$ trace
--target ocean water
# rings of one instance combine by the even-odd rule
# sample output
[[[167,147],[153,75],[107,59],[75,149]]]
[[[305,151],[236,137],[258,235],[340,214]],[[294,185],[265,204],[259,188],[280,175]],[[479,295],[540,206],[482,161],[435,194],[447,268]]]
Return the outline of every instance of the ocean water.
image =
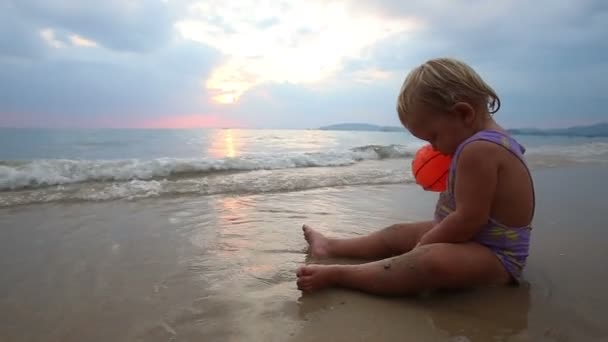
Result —
[[[252,194],[296,191],[317,188],[360,185],[414,183],[410,166],[414,152],[425,143],[404,132],[363,132],[300,130],[237,130],[233,129],[135,130],[123,129],[73,130],[13,129],[0,129],[0,206],[69,201],[92,201],[170,196],[193,196],[221,194]],[[526,147],[528,160],[533,168],[556,167],[575,164],[607,163],[608,159],[608,138],[593,138],[518,136],[518,140]]]
[[[310,295],[299,293],[295,283],[297,267],[309,262],[355,262],[343,260],[315,260],[307,254],[301,227],[304,222],[331,236],[346,237],[361,236],[396,223],[431,219],[437,195],[412,184],[411,161],[416,150],[425,143],[404,132],[339,132],[304,130],[44,130],[0,129],[0,322],[0,341],[360,341],[608,341],[604,312],[608,304],[608,278],[601,265],[608,258],[602,200],[608,186],[602,179],[608,174],[608,139],[520,136],[535,179],[538,203],[529,261],[523,286],[446,294],[385,299],[350,291],[332,290]]]

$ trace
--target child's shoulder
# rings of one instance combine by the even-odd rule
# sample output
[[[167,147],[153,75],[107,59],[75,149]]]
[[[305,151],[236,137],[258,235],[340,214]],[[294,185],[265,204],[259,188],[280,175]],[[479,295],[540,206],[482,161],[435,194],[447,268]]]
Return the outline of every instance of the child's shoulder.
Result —
[[[478,132],[467,139],[461,146],[460,150],[463,152],[466,148],[471,154],[471,150],[475,153],[488,153],[508,150],[522,157],[526,150],[515,138],[505,131],[501,130],[484,130],[479,132]]]
[[[482,139],[478,139],[468,142],[467,144],[463,145],[458,154],[458,164],[470,165],[472,167],[485,167],[494,162],[498,162],[498,157],[504,148],[494,142]]]
[[[518,159],[524,161],[525,148],[516,140],[511,136],[505,132],[497,131],[483,131],[467,139],[466,143],[462,145],[458,152],[458,164],[465,164],[464,168],[486,168],[496,166],[505,162],[514,162]],[[517,157],[514,160],[513,156]]]

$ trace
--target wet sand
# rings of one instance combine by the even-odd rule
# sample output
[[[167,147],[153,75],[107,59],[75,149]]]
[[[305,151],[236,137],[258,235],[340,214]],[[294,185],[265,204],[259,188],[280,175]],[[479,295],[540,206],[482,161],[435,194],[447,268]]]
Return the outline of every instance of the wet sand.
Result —
[[[127,201],[51,204],[0,209],[0,341],[604,341],[608,340],[605,311],[608,306],[608,286],[605,209],[608,167],[573,167],[535,171],[538,205],[530,259],[525,274],[526,282],[521,287],[488,289],[386,299],[344,290],[330,290],[303,296],[295,286],[296,267],[308,261],[300,228],[305,222],[333,236],[351,236],[368,233],[392,223],[430,218],[436,196],[409,185],[367,186],[248,196],[183,197]]]

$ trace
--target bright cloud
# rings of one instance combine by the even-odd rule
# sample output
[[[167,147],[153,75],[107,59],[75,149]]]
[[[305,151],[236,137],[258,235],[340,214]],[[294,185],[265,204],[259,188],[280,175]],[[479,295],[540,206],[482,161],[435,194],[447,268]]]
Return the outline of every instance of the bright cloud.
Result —
[[[39,35],[45,42],[49,46],[56,49],[64,48],[68,46],[68,45],[78,47],[97,47],[98,45],[96,42],[85,38],[77,34],[70,34],[67,41],[63,41],[58,38],[55,30],[50,28],[46,28],[39,31]]]
[[[70,36],[70,40],[71,42],[74,46],[85,47],[97,47],[97,43],[91,40],[87,39],[75,34],[74,34]]]
[[[205,85],[212,94],[215,101],[221,103],[232,103],[252,87],[268,82],[313,83],[329,78],[339,70],[344,59],[358,57],[364,48],[390,36],[416,29],[421,24],[413,19],[389,19],[360,13],[355,16],[341,2],[303,1],[287,1],[277,5],[273,2],[251,1],[234,6],[222,0],[200,2],[190,5],[188,18],[178,21],[174,26],[184,38],[207,44],[217,49],[227,56],[227,61],[212,72],[211,77],[205,81]]]
[[[56,38],[54,30],[52,29],[47,28],[40,31],[40,35],[43,40],[50,46],[54,48],[61,48],[65,47],[65,44],[61,41]]]

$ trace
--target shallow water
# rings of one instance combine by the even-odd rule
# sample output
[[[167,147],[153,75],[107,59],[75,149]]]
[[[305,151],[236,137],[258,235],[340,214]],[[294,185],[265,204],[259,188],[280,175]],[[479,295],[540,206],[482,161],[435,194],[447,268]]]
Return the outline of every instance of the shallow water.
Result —
[[[407,185],[382,185],[317,189],[309,191],[233,196],[218,195],[75,203],[56,203],[0,209],[0,323],[0,336],[6,341],[182,341],[201,340],[238,341],[253,340],[276,341],[350,340],[499,341],[600,341],[608,339],[603,313],[608,304],[608,275],[602,271],[608,252],[602,247],[607,235],[602,227],[602,195],[608,192],[608,183],[596,181],[607,175],[607,168],[574,168],[535,171],[539,202],[530,260],[525,274],[528,282],[519,288],[505,288],[437,294],[390,300],[336,289],[302,297],[295,284],[295,269],[308,260],[300,228],[306,222],[333,236],[350,236],[367,233],[395,222],[430,218],[435,195]]]
[[[215,195],[219,194],[236,195],[297,191],[318,188],[343,186],[414,183],[411,168],[412,158],[423,142],[404,132],[341,132],[305,130],[74,130],[0,129],[0,207],[40,203],[102,201],[140,198]],[[526,156],[533,169],[574,165],[608,164],[608,138],[539,137],[516,136],[527,150]]]

